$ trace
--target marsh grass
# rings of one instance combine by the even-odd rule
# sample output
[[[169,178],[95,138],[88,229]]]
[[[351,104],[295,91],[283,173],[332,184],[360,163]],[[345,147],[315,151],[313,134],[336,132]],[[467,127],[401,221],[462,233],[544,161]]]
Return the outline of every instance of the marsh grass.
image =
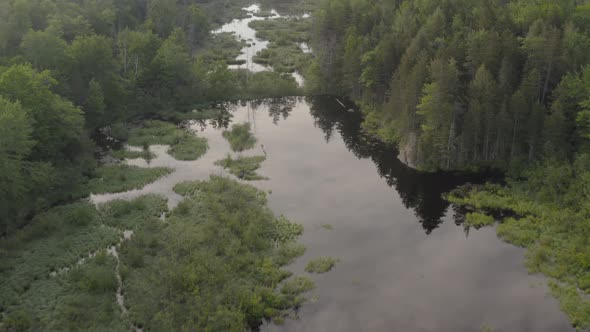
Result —
[[[293,296],[301,294],[311,290],[315,288],[315,283],[309,278],[305,276],[295,276],[284,283],[281,288],[281,293]]]
[[[235,331],[258,327],[264,319],[281,319],[288,311],[304,302],[305,298],[299,294],[313,288],[313,282],[307,278],[303,279],[298,277],[285,281],[292,273],[281,268],[282,264],[305,250],[293,243],[303,228],[293,224],[284,217],[276,218],[268,208],[265,193],[253,187],[227,178],[212,176],[209,181],[194,181],[177,184],[173,189],[185,198],[170,214],[167,224],[152,222],[141,224],[133,240],[124,243],[121,249],[126,300],[129,306],[131,320],[149,330],[179,330],[183,326],[192,325],[196,330]],[[281,249],[290,248],[289,254],[281,253]],[[276,288],[281,282],[285,282],[280,291]]]
[[[518,180],[509,179],[507,187],[491,184],[483,186],[465,186],[451,192],[446,198],[455,204],[468,207],[474,213],[466,218],[471,223],[489,223],[495,218],[501,220],[496,230],[499,237],[512,244],[526,248],[526,266],[531,273],[541,273],[549,278],[553,295],[559,300],[562,309],[568,316],[575,327],[582,330],[590,328],[590,247],[588,240],[590,233],[590,209],[587,189],[590,185],[590,170],[587,156],[582,155],[572,164],[561,164],[548,162],[547,165],[532,167],[517,176]]]
[[[252,148],[256,145],[257,140],[251,132],[251,128],[250,123],[245,123],[241,124],[233,124],[231,130],[227,130],[222,133],[223,137],[228,141],[232,150],[236,152],[241,152]]]
[[[171,123],[154,120],[144,122],[143,127],[133,129],[130,133],[128,142],[130,145],[143,146],[144,150],[151,145],[159,144],[166,145],[171,145],[168,151],[176,160],[196,160],[206,153],[208,147],[207,138],[198,137],[194,134],[182,129]]]
[[[180,160],[188,161],[192,160],[196,160],[202,156],[207,152],[208,148],[208,143],[206,138],[198,137],[187,137],[174,145],[172,145],[168,151],[175,159]]]
[[[101,214],[103,224],[120,229],[127,230],[136,230],[142,224],[151,221],[158,221],[163,212],[167,212],[167,199],[163,196],[152,194],[144,195],[132,200],[115,200],[99,205],[98,208]]]
[[[309,273],[324,273],[330,271],[335,265],[338,261],[338,259],[331,257],[320,257],[313,260],[309,261],[305,268],[305,271]]]
[[[263,20],[253,21],[249,23],[250,27],[256,30],[257,37],[262,39],[269,40],[268,48],[260,51],[253,58],[253,62],[272,66],[275,71],[289,73],[294,71],[305,72],[313,60],[311,54],[304,53],[300,47],[300,43],[304,42],[307,43],[311,40],[310,28],[311,26],[310,19],[288,18],[280,18],[272,20]]]
[[[108,165],[99,167],[95,171],[94,177],[90,179],[87,185],[88,191],[95,194],[122,192],[135,189],[139,189],[163,176],[170,174],[172,170],[168,168],[161,167],[153,168],[143,168],[135,166],[131,166],[122,164]]]
[[[259,156],[245,157],[241,156],[235,159],[234,160],[229,154],[225,159],[219,160],[214,164],[222,167],[227,170],[232,174],[240,179],[247,180],[265,180],[269,178],[259,175],[255,172],[260,168],[261,164],[267,158],[264,156]]]
[[[115,293],[118,285],[115,274],[116,259],[106,253],[106,248],[118,244],[122,236],[122,230],[146,229],[145,224],[164,225],[157,217],[167,209],[166,198],[155,195],[146,195],[130,201],[119,200],[100,205],[98,209],[87,201],[57,207],[36,216],[31,224],[8,237],[0,240],[0,303],[4,313],[3,328],[21,330],[51,330],[55,331],[78,330],[129,331],[129,323],[120,313],[120,309],[116,303]],[[154,244],[139,236],[138,241],[153,248]]]

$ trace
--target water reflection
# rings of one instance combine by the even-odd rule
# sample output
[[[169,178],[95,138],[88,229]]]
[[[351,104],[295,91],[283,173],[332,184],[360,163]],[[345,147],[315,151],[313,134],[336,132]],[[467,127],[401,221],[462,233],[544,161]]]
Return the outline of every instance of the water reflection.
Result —
[[[379,175],[386,180],[387,184],[395,189],[399,194],[405,206],[414,210],[416,216],[427,234],[429,234],[441,224],[449,203],[440,196],[461,184],[468,182],[482,182],[488,174],[476,175],[470,175],[447,173],[425,173],[416,171],[403,164],[397,157],[397,152],[394,146],[382,142],[367,135],[361,130],[362,114],[357,111],[351,112],[344,108],[332,97],[314,97],[306,99],[310,106],[310,111],[315,121],[315,126],[323,130],[327,143],[333,136],[335,131],[341,135],[347,148],[359,158],[370,159],[375,163]],[[460,216],[455,220],[461,220]]]

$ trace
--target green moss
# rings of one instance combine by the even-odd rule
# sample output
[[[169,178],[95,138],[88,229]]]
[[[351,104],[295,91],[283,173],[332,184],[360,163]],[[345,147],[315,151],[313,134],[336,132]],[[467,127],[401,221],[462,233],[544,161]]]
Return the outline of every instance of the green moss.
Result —
[[[323,223],[322,228],[329,230],[332,230],[333,228],[334,227],[330,224],[324,224]]]
[[[236,152],[239,152],[250,149],[254,147],[257,141],[253,134],[251,132],[251,127],[249,123],[245,123],[241,124],[233,124],[231,130],[227,130],[222,133],[223,137],[229,142],[232,150]]]
[[[486,226],[490,226],[494,224],[495,222],[494,218],[488,215],[482,213],[474,212],[472,213],[467,213],[465,221],[465,225],[470,226],[477,228],[480,228]]]
[[[226,169],[232,174],[241,179],[248,180],[264,180],[268,178],[261,176],[256,173],[256,170],[260,168],[260,164],[267,158],[263,156],[243,157],[241,156],[233,160],[229,154],[225,159],[219,160],[214,164],[222,167]]]
[[[122,192],[135,189],[139,189],[163,176],[172,172],[171,169],[162,167],[154,168],[144,168],[119,164],[117,165],[109,165],[100,167],[96,169],[94,176],[88,183],[88,190],[92,193],[97,194]]]
[[[332,257],[319,257],[319,258],[309,261],[305,268],[305,271],[309,273],[324,273],[330,271],[335,265],[338,261],[339,260]]]
[[[168,152],[177,160],[195,160],[199,158],[207,152],[208,148],[208,143],[206,138],[196,137],[187,137],[171,147]]]

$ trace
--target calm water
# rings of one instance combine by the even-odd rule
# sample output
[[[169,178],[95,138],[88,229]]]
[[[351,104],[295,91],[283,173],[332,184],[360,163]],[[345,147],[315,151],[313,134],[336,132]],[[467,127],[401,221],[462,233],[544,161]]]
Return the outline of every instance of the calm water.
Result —
[[[244,40],[247,44],[241,50],[241,54],[236,57],[236,60],[246,61],[241,65],[230,65],[229,68],[236,69],[247,69],[253,72],[268,71],[273,71],[272,67],[266,65],[258,64],[253,61],[253,57],[260,51],[268,47],[269,41],[261,39],[256,37],[256,31],[248,26],[250,22],[258,20],[267,20],[281,18],[282,16],[274,9],[270,10],[272,16],[268,17],[257,17],[253,15],[261,11],[260,5],[255,4],[242,9],[248,14],[249,18],[239,19],[235,19],[218,29],[213,31],[214,34],[223,33],[232,33],[238,41]],[[297,72],[290,73],[294,78],[299,86],[304,86],[304,77]],[[311,53],[311,48],[305,43],[301,43],[300,47],[303,53]],[[309,18],[310,14],[304,14],[300,18]]]
[[[500,241],[492,228],[465,232],[463,226],[456,224],[453,211],[440,195],[465,180],[451,175],[423,175],[408,169],[395,158],[396,153],[389,147],[366,138],[359,132],[360,114],[347,112],[332,97],[311,99],[286,98],[229,107],[234,123],[250,122],[259,141],[258,147],[246,154],[262,154],[261,143],[269,156],[258,172],[271,180],[250,182],[255,186],[273,192],[269,196],[270,207],[277,214],[283,214],[306,227],[301,240],[308,248],[306,254],[288,269],[300,274],[308,260],[319,256],[333,256],[341,259],[335,269],[325,274],[313,276],[317,287],[309,296],[317,295],[317,300],[302,306],[297,320],[287,320],[283,326],[266,325],[264,331],[479,331],[483,323],[498,331],[573,331],[555,299],[549,296],[545,281],[541,277],[528,275],[524,267],[524,251]],[[213,162],[229,153],[229,145],[221,136],[220,124],[228,123],[228,117],[212,123],[194,123],[190,127],[209,140],[210,149],[204,157],[194,162],[179,162],[167,155],[163,146],[151,147],[159,156],[148,166],[167,166],[175,168],[175,172],[140,190],[111,195],[92,196],[96,203],[116,198],[129,198],[150,192],[168,196],[170,206],[176,205],[180,198],[172,192],[172,185],[184,180],[206,179],[211,174],[226,174]],[[144,161],[132,160],[131,164],[147,166]],[[323,229],[324,224],[332,224],[333,230]]]

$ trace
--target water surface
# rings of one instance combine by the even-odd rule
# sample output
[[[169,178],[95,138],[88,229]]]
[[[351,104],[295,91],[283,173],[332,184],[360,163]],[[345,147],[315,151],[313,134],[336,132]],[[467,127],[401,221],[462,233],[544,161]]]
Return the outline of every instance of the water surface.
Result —
[[[528,275],[524,267],[524,250],[499,241],[493,228],[466,231],[453,216],[453,210],[439,195],[468,179],[447,174],[421,174],[405,167],[397,158],[392,148],[367,137],[360,132],[360,113],[347,111],[331,97],[311,99],[285,98],[230,106],[233,123],[250,122],[259,141],[256,148],[244,154],[251,155],[263,154],[262,144],[268,156],[259,172],[271,180],[249,182],[259,188],[270,191],[269,202],[272,210],[304,225],[306,230],[300,240],[309,248],[305,255],[288,269],[300,274],[308,260],[321,256],[331,256],[341,259],[333,271],[312,277],[318,287],[309,296],[318,295],[317,300],[305,304],[298,313],[299,320],[287,320],[283,326],[265,325],[263,331],[478,331],[484,323],[495,331],[573,331],[555,299],[549,296],[544,277]],[[170,206],[175,206],[181,198],[172,192],[173,185],[184,180],[207,179],[210,174],[227,174],[212,163],[230,152],[229,144],[220,136],[228,117],[218,121],[191,124],[191,128],[209,140],[210,149],[200,160],[190,162],[176,161],[167,154],[165,145],[151,148],[159,156],[150,162],[150,167],[166,166],[176,168],[173,173],[139,190],[124,193],[93,196],[94,202],[102,202],[115,198],[130,198],[147,193],[159,193],[168,196]],[[147,166],[144,161],[134,160],[129,163]],[[322,228],[323,224],[331,224],[332,230]]]

